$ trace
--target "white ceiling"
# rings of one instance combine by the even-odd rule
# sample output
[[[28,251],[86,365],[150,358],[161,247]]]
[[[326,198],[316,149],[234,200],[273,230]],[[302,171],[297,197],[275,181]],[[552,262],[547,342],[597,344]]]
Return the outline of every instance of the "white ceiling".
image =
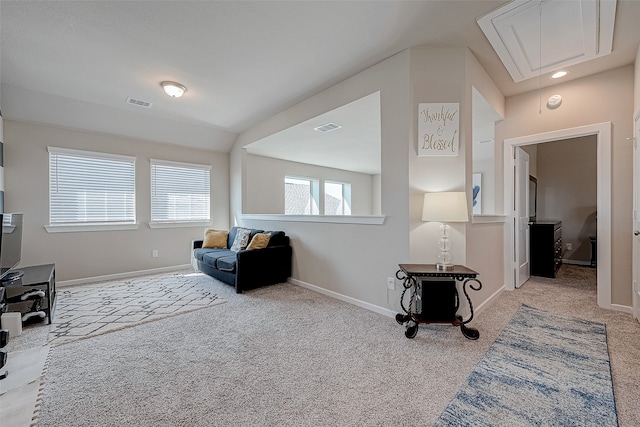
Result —
[[[268,117],[335,84],[408,47],[427,44],[468,46],[506,96],[538,89],[537,78],[515,83],[479,28],[476,19],[508,2],[502,1],[199,1],[0,1],[0,72],[2,112],[7,119],[40,121],[228,152],[237,134]],[[569,80],[632,63],[640,40],[640,0],[619,0],[616,11],[616,24],[611,55],[571,67]],[[184,97],[173,100],[162,93],[159,83],[164,80],[176,80],[189,88]],[[127,96],[154,103],[150,110],[126,104]],[[544,75],[543,86],[554,84]]]
[[[582,0],[555,0],[535,1],[529,0],[509,3],[479,19],[478,23],[501,59],[515,82],[518,82],[563,68],[595,59],[611,53],[616,10],[616,1]]]
[[[375,92],[362,98],[262,139],[246,146],[247,153],[263,156],[374,175],[381,173],[381,137],[380,92]],[[333,123],[342,127],[326,132],[320,132],[314,129],[328,123]]]

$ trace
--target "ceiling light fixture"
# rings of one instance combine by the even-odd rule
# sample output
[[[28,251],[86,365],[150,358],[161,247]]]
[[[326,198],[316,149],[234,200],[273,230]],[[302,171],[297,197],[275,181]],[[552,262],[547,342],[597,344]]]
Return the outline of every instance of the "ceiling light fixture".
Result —
[[[178,98],[182,96],[188,89],[182,84],[170,81],[164,81],[160,83],[160,84],[167,95],[174,98]]]
[[[560,78],[565,76],[570,72],[563,70],[561,71],[559,71],[551,75],[551,78],[554,79]]]

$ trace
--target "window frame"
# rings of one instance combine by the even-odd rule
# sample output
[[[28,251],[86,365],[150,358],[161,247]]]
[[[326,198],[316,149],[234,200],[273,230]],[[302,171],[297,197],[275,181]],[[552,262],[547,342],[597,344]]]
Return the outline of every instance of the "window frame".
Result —
[[[325,180],[323,188],[324,198],[323,215],[332,216],[351,216],[351,183],[341,181],[331,180]],[[327,213],[326,201],[327,193],[327,184],[341,185],[341,203],[343,206],[342,213],[337,214]],[[349,210],[349,213],[344,213],[344,206],[348,206]]]
[[[150,159],[150,171],[149,169],[150,183],[149,187],[150,195],[150,215],[149,228],[166,228],[183,227],[206,226],[211,224],[211,174],[212,166],[207,164],[201,164],[155,159]],[[207,173],[208,198],[207,218],[183,219],[154,219],[154,191],[155,187],[154,178],[154,168],[158,166],[166,166],[178,168],[197,170],[201,172],[206,171]]]
[[[66,232],[89,231],[122,230],[138,229],[137,217],[136,194],[136,157],[110,153],[65,148],[48,146],[47,149],[49,154],[48,177],[49,181],[48,198],[49,211],[48,224],[44,228],[49,232]],[[53,177],[52,161],[58,161],[51,156],[62,156],[82,158],[83,157],[94,160],[108,160],[117,161],[125,163],[131,163],[132,170],[128,171],[131,175],[129,193],[126,197],[131,198],[130,202],[125,202],[125,204],[129,203],[133,206],[124,211],[132,210],[132,217],[124,220],[72,221],[56,221],[52,222],[52,210],[54,206],[52,203],[52,184],[59,179],[58,163]],[[103,169],[101,174],[96,172],[95,176],[100,177],[104,176],[108,171]]]
[[[320,189],[319,180],[314,178],[290,175],[284,175],[284,204],[283,209],[284,215],[304,215],[306,216],[319,215],[320,209],[319,187]],[[286,193],[287,180],[296,180],[309,182],[309,205],[310,213],[287,213],[287,191]]]

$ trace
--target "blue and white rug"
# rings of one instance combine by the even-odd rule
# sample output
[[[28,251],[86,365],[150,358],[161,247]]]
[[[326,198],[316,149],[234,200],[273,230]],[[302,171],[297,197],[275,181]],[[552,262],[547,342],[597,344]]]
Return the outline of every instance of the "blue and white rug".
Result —
[[[600,323],[548,313],[523,305],[484,356],[437,421],[435,426],[510,426],[596,426],[601,427],[618,426],[609,359],[605,325]]]

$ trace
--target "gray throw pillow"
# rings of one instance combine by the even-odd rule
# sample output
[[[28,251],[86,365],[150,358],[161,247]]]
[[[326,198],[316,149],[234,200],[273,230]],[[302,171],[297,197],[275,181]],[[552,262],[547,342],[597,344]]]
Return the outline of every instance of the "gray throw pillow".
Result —
[[[250,236],[251,230],[242,228],[238,228],[236,234],[235,238],[230,250],[234,252],[238,252],[246,248],[249,242],[249,238]]]

